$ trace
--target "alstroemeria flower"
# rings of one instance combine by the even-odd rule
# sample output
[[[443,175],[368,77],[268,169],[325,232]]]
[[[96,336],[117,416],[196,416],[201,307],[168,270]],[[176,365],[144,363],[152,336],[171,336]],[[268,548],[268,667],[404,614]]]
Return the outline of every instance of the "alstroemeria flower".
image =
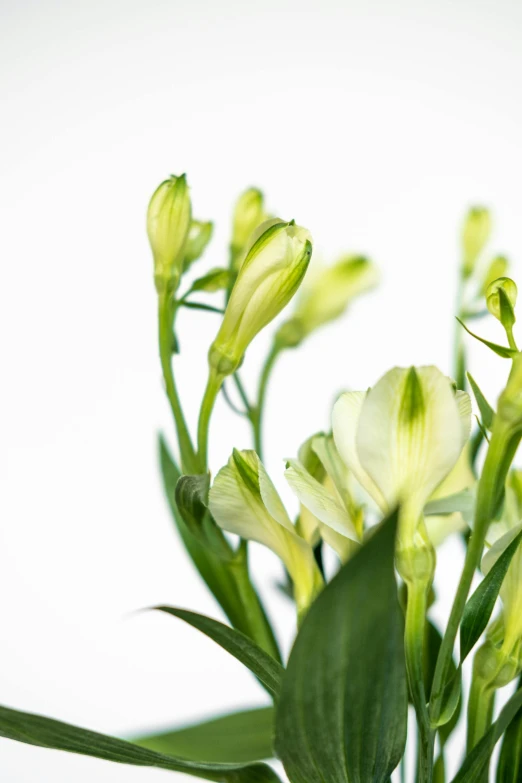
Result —
[[[433,366],[406,369],[395,368],[386,373],[369,392],[350,392],[342,394],[334,406],[333,415],[333,432],[336,445],[341,457],[358,481],[385,513],[400,503],[402,508],[400,536],[404,545],[412,544],[424,505],[455,465],[469,436],[471,407],[469,396],[465,392],[454,391],[450,380]]]
[[[256,541],[271,549],[283,562],[293,582],[296,602],[299,614],[306,609],[321,586],[322,582],[310,544],[297,533],[276,490],[258,456],[254,451],[234,451],[228,464],[219,471],[209,492],[209,508],[214,519],[221,528],[244,539]]]
[[[488,530],[487,543],[490,547],[482,561],[483,574],[487,575],[500,556],[522,530],[522,471],[512,471],[506,484],[506,492],[503,512],[500,521],[492,524]],[[502,649],[508,655],[518,656],[522,651],[522,546],[519,545],[511,561],[500,589],[500,595],[503,607],[503,634]]]
[[[344,563],[357,549],[362,537],[362,514],[358,512],[352,499],[349,474],[338,453],[332,437],[321,434],[308,439],[299,450],[299,459],[288,459],[285,476],[290,486],[300,502],[301,506],[298,525],[304,537],[314,545],[320,536],[339,556]]]

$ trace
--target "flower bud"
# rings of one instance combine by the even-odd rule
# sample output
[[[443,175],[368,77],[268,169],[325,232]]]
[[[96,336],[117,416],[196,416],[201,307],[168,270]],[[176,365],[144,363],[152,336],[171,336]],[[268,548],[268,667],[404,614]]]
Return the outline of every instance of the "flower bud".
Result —
[[[494,281],[501,277],[505,277],[508,271],[509,265],[508,259],[503,256],[496,256],[491,262],[485,273],[483,280],[482,292],[485,297],[488,286]]]
[[[463,272],[466,277],[471,275],[478,259],[489,239],[491,231],[491,216],[489,210],[483,207],[473,207],[469,211],[464,223],[462,235],[463,259]]]
[[[154,270],[156,287],[159,292],[168,288],[172,290],[176,289],[182,270],[186,245],[191,223],[191,205],[188,187],[185,174],[178,177],[172,176],[161,184],[154,193],[149,204],[147,216],[147,231],[154,258]]]
[[[309,263],[312,251],[311,236],[307,230],[294,224],[279,221],[265,229],[249,250],[233,287],[220,329],[209,351],[209,363],[218,375],[228,375],[234,372],[241,363],[245,350],[258,332],[277,316],[290,300],[300,285]]]
[[[200,258],[209,242],[212,236],[213,226],[212,222],[203,222],[194,220],[191,222],[184,254],[184,271],[186,271],[192,263]]]
[[[486,302],[489,312],[497,318],[502,324],[506,328],[510,329],[515,323],[515,316],[514,309],[517,298],[517,287],[514,281],[507,277],[500,277],[492,282],[488,287],[486,293]]]
[[[275,342],[282,347],[294,347],[317,328],[340,317],[345,311],[352,299],[375,285],[378,279],[378,274],[374,265],[365,257],[347,256],[331,266],[317,272],[308,285],[305,283],[293,316],[279,328]]]
[[[262,192],[255,188],[249,188],[241,194],[236,203],[233,219],[233,225],[231,247],[231,265],[237,273],[245,256],[246,247],[252,234],[257,227],[267,219],[267,216],[264,209],[264,198]]]

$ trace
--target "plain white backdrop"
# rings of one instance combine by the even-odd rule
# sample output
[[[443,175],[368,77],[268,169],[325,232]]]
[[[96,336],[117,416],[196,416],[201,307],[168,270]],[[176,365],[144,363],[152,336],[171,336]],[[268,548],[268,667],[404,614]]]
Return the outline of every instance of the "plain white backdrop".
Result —
[[[382,269],[382,285],[336,326],[322,331],[277,367],[267,404],[268,467],[286,499],[292,502],[282,480],[283,462],[312,431],[328,426],[329,405],[340,388],[365,388],[394,364],[435,363],[450,373],[459,225],[471,202],[490,204],[495,216],[494,250],[508,253],[517,271],[522,252],[522,108],[522,6],[513,0],[414,2],[267,0],[263,3],[226,0],[1,2],[0,11],[2,120],[0,127],[0,332],[1,336],[0,447],[0,703],[120,735],[266,702],[262,691],[240,665],[195,631],[171,618],[132,611],[158,603],[170,603],[221,616],[179,545],[162,496],[154,442],[160,429],[172,439],[172,425],[162,391],[156,345],[155,295],[144,221],[148,197],[166,174],[188,172],[196,217],[216,220],[215,238],[201,266],[222,264],[226,253],[232,204],[239,191],[252,183],[265,190],[270,210],[308,226],[326,260],[346,249],[368,253]],[[0,778],[7,783],[90,781],[108,782],[168,780],[172,773],[124,767],[0,741]],[[206,351],[217,325],[213,315],[189,313],[182,318],[179,381],[189,421],[194,423],[206,372]],[[211,463],[218,470],[232,448],[250,444],[246,427],[220,401],[212,426]],[[293,632],[293,612],[270,586],[280,573],[272,555],[253,547],[255,567],[287,648]],[[473,346],[472,370],[492,399],[507,373],[503,361]],[[446,616],[461,554],[458,541],[446,545],[439,575],[439,618]],[[251,388],[269,339],[262,334],[247,357],[244,374]],[[496,325],[485,321],[479,329],[500,340]],[[451,765],[454,770],[461,751],[454,745]]]

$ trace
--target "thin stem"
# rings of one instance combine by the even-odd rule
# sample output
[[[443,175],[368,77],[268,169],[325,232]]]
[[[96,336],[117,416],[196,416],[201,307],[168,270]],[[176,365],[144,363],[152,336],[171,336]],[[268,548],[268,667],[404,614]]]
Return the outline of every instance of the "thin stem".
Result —
[[[174,307],[172,298],[167,290],[158,295],[158,324],[159,352],[167,397],[169,401],[175,422],[180,449],[182,466],[183,470],[192,473],[196,472],[196,456],[189,432],[185,421],[174,378],[172,363]]]
[[[263,459],[262,425],[265,401],[268,382],[276,360],[280,352],[280,348],[274,343],[267,357],[263,366],[259,382],[256,404],[255,409],[251,409],[251,418],[254,436],[255,449],[260,459]]]
[[[251,406],[247,395],[239,374],[236,372],[233,376],[234,381],[242,401],[246,409],[249,418],[251,414]]]
[[[506,329],[505,329],[508,340],[509,347],[514,350],[518,351],[518,350],[515,339],[514,339],[512,326],[510,327],[506,327]]]
[[[466,386],[466,360],[463,335],[463,330],[458,321],[455,321],[454,342],[453,357],[454,355],[454,377],[458,389],[465,390]],[[463,297],[465,281],[465,277],[461,273],[459,277],[456,302],[456,311],[459,318],[463,319]]]
[[[434,675],[430,704],[430,710],[432,721],[436,722],[440,716],[444,689],[450,670],[454,645],[473,578],[483,551],[485,537],[490,522],[494,515],[516,447],[520,439],[505,422],[498,418],[495,423],[478,488],[474,526],[468,542],[464,566],[446,630],[440,648]]]
[[[200,411],[198,425],[198,451],[197,460],[200,473],[206,473],[208,464],[208,440],[210,419],[216,399],[224,379],[213,370],[211,368]]]
[[[408,589],[406,615],[405,642],[405,652],[408,677],[413,704],[416,712],[419,731],[419,748],[418,779],[419,783],[428,783],[432,782],[433,762],[433,749],[430,725],[424,681],[423,650],[424,646],[427,604],[427,587],[425,583],[409,582]]]

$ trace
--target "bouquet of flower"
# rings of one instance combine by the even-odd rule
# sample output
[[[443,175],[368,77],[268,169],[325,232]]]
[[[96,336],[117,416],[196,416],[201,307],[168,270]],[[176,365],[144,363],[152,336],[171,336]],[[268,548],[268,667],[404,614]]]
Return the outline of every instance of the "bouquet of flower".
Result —
[[[183,546],[228,620],[227,624],[182,608],[155,607],[206,634],[251,671],[269,695],[273,706],[231,714],[194,726],[126,741],[1,706],[0,735],[10,739],[122,763],[179,771],[210,780],[237,783],[278,783],[278,773],[265,762],[279,758],[291,783],[388,783],[392,780],[444,783],[446,743],[466,710],[467,742],[454,783],[487,783],[495,747],[502,739],[496,770],[496,783],[522,782],[522,689],[513,687],[522,670],[522,473],[511,466],[522,436],[522,359],[513,332],[517,292],[505,258],[487,256],[491,217],[485,208],[473,208],[464,220],[456,326],[454,380],[433,366],[392,368],[366,391],[345,391],[334,404],[329,432],[303,432],[303,446],[286,462],[285,477],[299,504],[298,518],[291,518],[263,464],[263,413],[267,386],[276,360],[305,341],[312,332],[342,315],[352,300],[372,287],[379,277],[372,261],[349,254],[327,267],[312,261],[312,237],[306,228],[266,214],[262,193],[252,188],[242,194],[235,207],[229,263],[196,277],[186,274],[204,253],[212,235],[212,223],[194,220],[186,176],[172,177],[160,185],[150,200],[147,223],[158,299],[159,351],[165,386],[179,441],[174,457],[162,439],[160,446],[161,468],[168,500]],[[178,346],[176,317],[182,308],[213,310],[222,318],[208,353],[208,381],[202,396],[196,440],[186,422],[174,376]],[[268,547],[281,560],[282,590],[295,604],[297,632],[288,660],[282,660],[276,634],[251,578],[248,554],[250,540]],[[216,397],[227,392],[233,382],[252,431],[252,450],[233,450],[227,464],[212,477],[207,460],[209,429]],[[430,619],[439,544],[449,534],[461,536],[467,551],[446,627],[439,630]],[[512,365],[495,411],[466,367],[465,331]],[[253,400],[248,397],[240,375],[244,355],[253,339],[281,313],[296,295],[295,308],[276,330]],[[489,313],[499,321],[506,337],[497,344],[472,334],[468,323]],[[495,708],[496,691],[512,684],[501,711]],[[471,683],[462,677],[464,660],[473,654]],[[337,565],[325,569],[323,555],[328,548]],[[415,719],[415,731],[407,733],[409,704]],[[202,301],[203,293],[221,296],[217,305]]]

